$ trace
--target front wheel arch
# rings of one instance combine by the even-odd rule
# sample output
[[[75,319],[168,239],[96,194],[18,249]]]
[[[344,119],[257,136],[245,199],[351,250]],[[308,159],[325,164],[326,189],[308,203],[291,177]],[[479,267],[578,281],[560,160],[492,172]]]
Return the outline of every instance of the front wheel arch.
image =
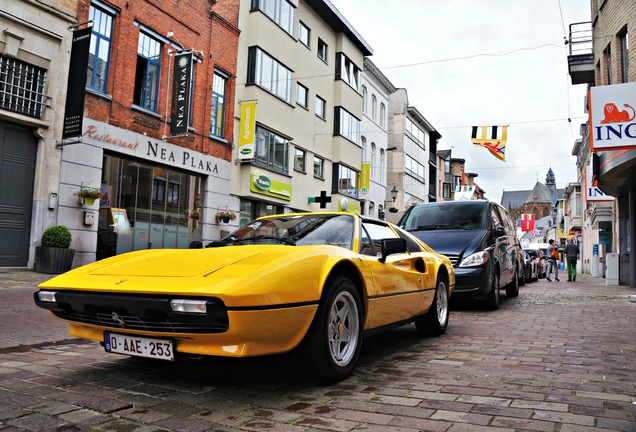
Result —
[[[352,279],[351,275],[346,273],[331,275],[327,281],[314,319],[306,335],[299,348],[302,362],[319,378],[329,382],[339,381],[350,375],[355,367],[361,350],[363,333],[364,311],[360,294],[360,289]]]

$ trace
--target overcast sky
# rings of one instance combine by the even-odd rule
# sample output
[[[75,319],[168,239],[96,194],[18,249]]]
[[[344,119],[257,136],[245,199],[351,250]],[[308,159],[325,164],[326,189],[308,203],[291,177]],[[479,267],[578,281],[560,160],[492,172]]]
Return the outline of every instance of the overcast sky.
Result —
[[[371,59],[395,86],[407,90],[410,105],[416,108],[442,136],[437,150],[452,149],[452,157],[466,159],[466,171],[479,174],[475,181],[485,190],[488,199],[500,202],[503,191],[531,190],[537,181],[544,183],[549,167],[554,171],[558,188],[564,188],[567,183],[576,181],[575,157],[571,155],[575,140],[580,137],[580,125],[586,121],[584,109],[585,85],[572,85],[568,72],[565,38],[569,37],[569,24],[590,20],[590,0],[396,0],[330,0],[374,50]],[[471,126],[509,125],[505,162],[499,161],[484,148],[471,144]]]

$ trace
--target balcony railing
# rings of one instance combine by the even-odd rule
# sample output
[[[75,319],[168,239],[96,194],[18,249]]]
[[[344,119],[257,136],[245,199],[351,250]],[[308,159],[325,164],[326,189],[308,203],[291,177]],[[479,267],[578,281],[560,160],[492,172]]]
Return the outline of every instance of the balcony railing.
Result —
[[[593,41],[593,30],[591,21],[573,23],[569,25],[569,41],[568,39],[569,51],[568,60],[569,72],[573,84],[594,83],[594,64]]]

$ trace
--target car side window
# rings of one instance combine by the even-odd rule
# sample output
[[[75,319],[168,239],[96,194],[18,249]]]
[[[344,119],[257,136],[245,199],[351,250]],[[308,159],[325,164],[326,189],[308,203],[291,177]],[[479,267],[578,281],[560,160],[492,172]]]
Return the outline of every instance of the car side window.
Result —
[[[418,243],[409,235],[399,229],[396,229],[397,235],[405,240],[406,240],[407,246],[407,250],[410,252],[420,252],[423,250],[422,249]]]
[[[367,222],[363,222],[361,229],[360,254],[376,256],[380,253],[381,247],[380,240],[386,238],[395,238],[399,237],[386,225]]]
[[[496,227],[502,224],[501,223],[500,217],[497,212],[495,207],[491,207],[490,210],[491,210],[491,214],[493,225],[493,227]]]

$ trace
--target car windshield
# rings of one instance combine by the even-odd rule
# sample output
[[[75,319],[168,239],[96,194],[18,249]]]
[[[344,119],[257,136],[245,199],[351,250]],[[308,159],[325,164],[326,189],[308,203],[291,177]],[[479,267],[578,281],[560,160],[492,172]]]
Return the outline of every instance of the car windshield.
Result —
[[[399,223],[399,226],[409,231],[433,230],[442,229],[485,229],[487,222],[487,206],[482,202],[450,202],[448,203],[442,203],[428,204],[414,207],[408,214],[407,218]]]
[[[303,215],[296,214],[287,216],[283,215],[276,217],[256,220],[240,228],[222,239],[209,244],[208,247],[255,244],[283,244],[300,246],[322,244],[339,246],[351,250],[353,242],[354,218],[350,215],[326,214],[309,214]]]

